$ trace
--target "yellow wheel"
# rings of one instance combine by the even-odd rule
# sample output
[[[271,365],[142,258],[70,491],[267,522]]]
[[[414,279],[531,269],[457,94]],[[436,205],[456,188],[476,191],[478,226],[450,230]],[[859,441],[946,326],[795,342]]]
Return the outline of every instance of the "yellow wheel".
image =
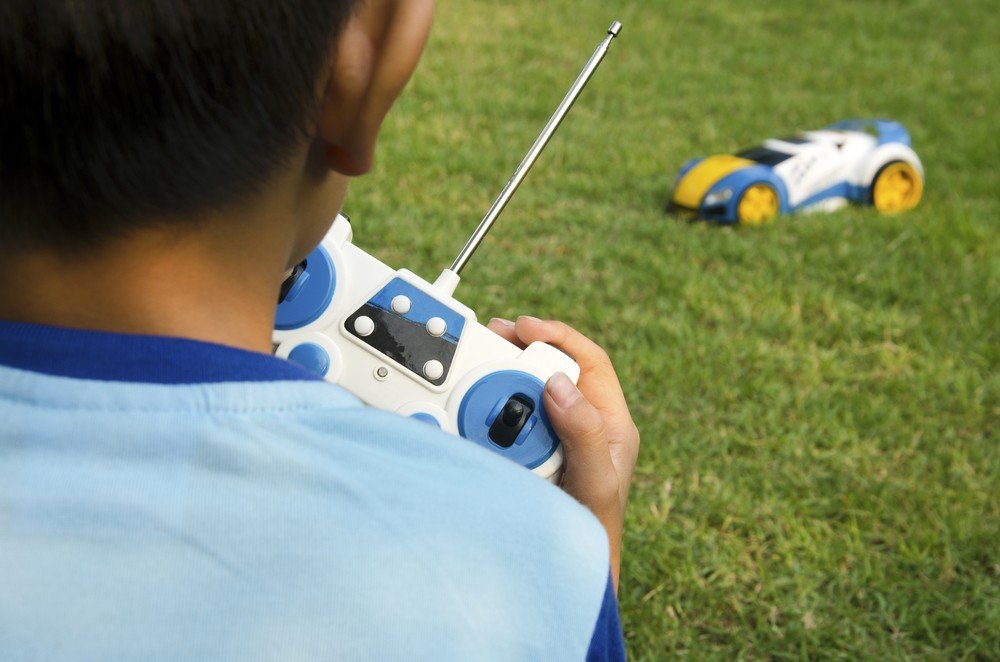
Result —
[[[884,213],[892,213],[904,211],[914,208],[919,202],[922,196],[923,182],[920,174],[915,167],[908,163],[897,161],[888,164],[881,169],[874,179],[872,187],[872,202],[876,209]]]
[[[737,205],[737,220],[741,225],[752,226],[758,226],[778,215],[780,207],[778,195],[774,188],[767,184],[757,182],[744,191]]]

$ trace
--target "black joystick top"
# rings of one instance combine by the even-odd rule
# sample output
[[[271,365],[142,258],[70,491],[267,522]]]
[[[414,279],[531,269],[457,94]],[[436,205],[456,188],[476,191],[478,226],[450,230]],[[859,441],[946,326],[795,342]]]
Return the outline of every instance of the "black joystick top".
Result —
[[[523,419],[525,407],[521,402],[511,399],[505,406],[502,413],[502,421],[504,425],[511,427],[518,425]]]
[[[489,439],[500,447],[509,448],[514,442],[533,413],[535,407],[533,402],[525,396],[517,394],[509,398],[489,429]]]

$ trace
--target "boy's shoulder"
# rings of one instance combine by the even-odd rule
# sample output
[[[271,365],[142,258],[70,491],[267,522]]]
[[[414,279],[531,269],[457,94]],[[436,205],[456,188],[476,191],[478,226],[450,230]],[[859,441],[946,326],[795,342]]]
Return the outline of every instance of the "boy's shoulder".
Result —
[[[485,649],[493,659],[583,659],[593,633],[609,579],[606,535],[592,515],[563,492],[507,460],[419,422],[368,408],[339,388],[317,381],[285,379],[213,383],[146,383],[88,379],[22,369],[0,366],[0,409],[6,424],[0,435],[2,474],[16,478],[0,484],[0,500],[9,505],[8,526],[0,526],[0,569],[4,584],[19,596],[17,613],[0,613],[0,621],[16,623],[30,641],[44,642],[54,627],[95,656],[119,650],[122,631],[152,649],[216,658],[286,653],[289,631],[306,653],[340,657],[481,658]]]

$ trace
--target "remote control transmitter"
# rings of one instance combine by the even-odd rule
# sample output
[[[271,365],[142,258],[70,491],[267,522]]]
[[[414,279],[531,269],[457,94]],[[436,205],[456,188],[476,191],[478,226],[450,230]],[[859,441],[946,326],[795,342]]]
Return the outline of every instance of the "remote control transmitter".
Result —
[[[601,62],[622,26],[616,20],[451,267],[444,270],[433,284],[405,269],[394,270],[352,244],[352,222],[339,214],[322,243],[291,271],[282,287],[273,336],[276,355],[299,364],[350,391],[367,404],[413,418],[459,436],[509,458],[552,482],[558,481],[563,459],[561,446],[541,403],[545,382],[558,371],[578,381],[580,367],[562,351],[539,341],[521,349],[477,322],[476,313],[453,297],[461,272],[515,192]]]

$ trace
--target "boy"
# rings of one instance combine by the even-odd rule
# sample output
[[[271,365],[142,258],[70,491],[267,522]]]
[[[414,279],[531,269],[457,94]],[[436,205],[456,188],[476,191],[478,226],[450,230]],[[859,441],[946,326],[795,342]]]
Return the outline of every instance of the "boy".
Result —
[[[136,3],[125,0],[35,0],[0,7],[0,516],[0,659],[616,659],[624,656],[615,598],[624,510],[639,440],[607,354],[561,322],[492,320],[491,328],[516,343],[548,341],[574,357],[583,369],[578,389],[562,374],[546,384],[545,405],[567,451],[563,493],[510,462],[419,423],[363,406],[347,393],[269,355],[275,304],[284,274],[318,243],[343,203],[348,179],[370,170],[379,126],[416,65],[431,25],[432,0],[210,0]]]

